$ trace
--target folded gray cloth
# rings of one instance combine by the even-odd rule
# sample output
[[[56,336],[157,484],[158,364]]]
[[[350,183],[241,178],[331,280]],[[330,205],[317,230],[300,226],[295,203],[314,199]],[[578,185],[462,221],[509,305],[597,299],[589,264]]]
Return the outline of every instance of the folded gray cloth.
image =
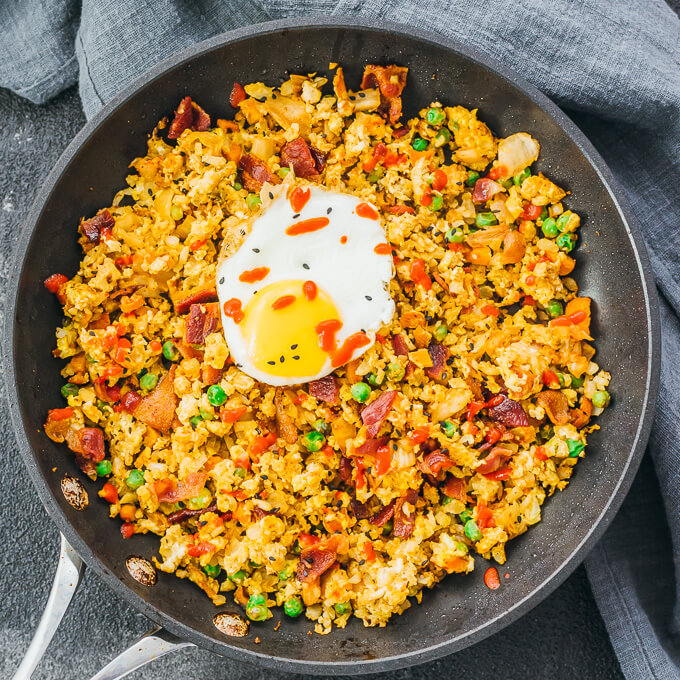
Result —
[[[654,463],[664,505],[657,502],[658,492],[648,475],[637,480],[621,512],[586,562],[593,590],[626,678],[680,678],[680,631],[679,594],[674,567],[680,557],[680,347],[680,21],[662,0],[526,0],[477,2],[422,0],[241,0],[237,3],[218,0],[173,1],[149,0],[11,0],[0,6],[0,84],[37,103],[43,102],[78,80],[84,111],[89,118],[121,88],[160,59],[199,40],[247,24],[277,18],[317,14],[394,21],[423,28],[481,48],[535,84],[571,114],[596,145],[623,186],[645,234],[661,296],[663,345],[660,403],[648,452]]]

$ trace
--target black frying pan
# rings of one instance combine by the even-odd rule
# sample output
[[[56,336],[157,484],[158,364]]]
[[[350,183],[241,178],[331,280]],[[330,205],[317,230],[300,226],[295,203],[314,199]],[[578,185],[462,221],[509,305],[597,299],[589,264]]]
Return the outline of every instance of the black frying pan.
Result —
[[[214,652],[279,670],[326,674],[364,673],[398,668],[449,654],[496,632],[537,604],[568,576],[604,532],[632,482],[648,437],[658,384],[659,340],[657,300],[645,247],[607,167],[587,139],[559,109],[533,87],[480,52],[406,27],[345,24],[318,18],[304,27],[285,20],[243,29],[206,41],[155,67],[104,108],[76,137],[56,166],[38,196],[19,243],[16,268],[11,282],[5,348],[16,400],[11,406],[21,454],[46,509],[66,538],[105,582],[138,610],[176,634]],[[540,170],[571,191],[568,203],[585,218],[575,274],[585,294],[595,298],[594,329],[598,349],[597,360],[613,373],[614,404],[598,421],[602,428],[589,438],[588,456],[581,461],[567,490],[550,499],[544,506],[544,520],[508,546],[508,563],[501,571],[510,575],[495,592],[481,582],[485,567],[480,557],[474,575],[449,577],[386,628],[366,628],[357,620],[327,636],[308,635],[310,621],[286,619],[275,633],[272,622],[251,625],[251,634],[241,639],[227,638],[211,623],[216,610],[202,592],[190,583],[162,573],[150,589],[132,579],[124,563],[130,553],[150,557],[157,552],[158,539],[150,534],[124,541],[108,517],[108,505],[96,499],[97,485],[83,479],[92,501],[85,512],[77,512],[65,501],[59,486],[64,473],[80,476],[71,454],[48,439],[41,429],[48,409],[58,405],[61,363],[50,355],[61,310],[41,282],[53,272],[75,273],[81,255],[75,239],[79,218],[107,205],[123,182],[130,159],[145,153],[145,139],[157,120],[171,113],[182,96],[189,94],[215,118],[232,116],[226,97],[234,80],[281,82],[287,72],[324,71],[332,60],[344,66],[348,83],[358,83],[365,63],[397,63],[410,68],[404,103],[407,117],[434,100],[479,108],[481,117],[500,136],[527,130],[541,142]]]

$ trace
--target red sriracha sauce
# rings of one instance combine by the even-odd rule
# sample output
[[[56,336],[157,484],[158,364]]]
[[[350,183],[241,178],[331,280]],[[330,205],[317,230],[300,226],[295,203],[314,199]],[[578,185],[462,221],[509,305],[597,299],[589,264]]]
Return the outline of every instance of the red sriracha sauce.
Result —
[[[344,342],[341,347],[331,354],[331,364],[334,369],[348,362],[352,357],[355,350],[370,344],[370,338],[363,332],[357,332],[348,337]]]
[[[317,218],[312,218],[295,223],[286,229],[286,234],[292,236],[313,232],[321,229],[327,226],[330,222],[329,218],[325,217],[315,217]]]
[[[224,315],[230,318],[237,324],[241,323],[244,317],[242,310],[242,302],[236,298],[232,298],[224,303],[223,307]]]
[[[432,285],[431,280],[425,271],[425,262],[420,258],[413,260],[410,266],[410,275],[413,282],[421,286],[426,290],[430,290]]]
[[[295,213],[300,213],[301,211],[309,200],[310,196],[310,189],[298,186],[294,188],[289,197],[289,200],[291,207]]]
[[[374,248],[374,253],[381,255],[388,255],[392,253],[392,249],[389,243],[378,243]]]
[[[285,295],[280,297],[273,302],[271,306],[273,310],[279,310],[291,305],[296,299],[294,295]]]
[[[356,214],[361,217],[375,220],[379,218],[377,211],[371,206],[367,203],[362,202],[357,206],[356,210]]]
[[[269,274],[270,270],[268,267],[258,267],[251,270],[247,270],[243,272],[239,275],[239,281],[247,283],[254,283],[262,280]]]
[[[302,287],[304,296],[308,301],[312,301],[316,298],[318,291],[317,285],[312,281],[305,281]]]
[[[321,322],[315,326],[315,332],[317,333],[319,340],[319,347],[326,352],[330,353],[335,351],[337,347],[336,333],[342,328],[342,321],[335,319],[330,319]]]

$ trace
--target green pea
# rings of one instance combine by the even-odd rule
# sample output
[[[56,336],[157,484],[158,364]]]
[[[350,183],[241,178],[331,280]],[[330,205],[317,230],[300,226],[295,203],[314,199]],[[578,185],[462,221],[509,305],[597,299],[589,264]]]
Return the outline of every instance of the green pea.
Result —
[[[142,486],[145,482],[144,473],[140,470],[135,469],[130,472],[126,480],[126,485],[130,488],[134,490]]]
[[[170,214],[172,218],[174,221],[178,221],[182,219],[184,217],[184,213],[181,207],[177,205],[173,205],[171,209]]]
[[[465,534],[471,541],[476,542],[482,539],[483,535],[476,523],[473,519],[469,519],[465,524],[464,529]]]
[[[328,424],[323,419],[319,419],[314,422],[312,426],[315,431],[324,434],[328,431]]]
[[[564,373],[558,372],[556,373],[561,388],[566,386],[566,377]]]
[[[245,478],[246,474],[246,468],[242,467],[236,467],[234,470],[234,475],[242,479]]]
[[[472,511],[469,509],[467,509],[462,512],[459,515],[461,522],[466,523],[471,520],[472,516]]]
[[[435,327],[434,331],[434,335],[435,339],[441,342],[448,334],[448,329],[446,324],[442,323]]]
[[[392,534],[393,530],[393,521],[391,520],[387,520],[383,526],[382,530],[382,534],[386,536],[388,536]]]
[[[461,552],[466,555],[469,551],[469,549],[467,545],[461,541],[455,541],[456,548]]]
[[[111,474],[112,468],[111,461],[107,460],[101,460],[96,466],[96,472],[99,477],[107,476],[107,475]]]
[[[371,386],[375,388],[379,387],[383,384],[384,380],[384,376],[379,380],[376,373],[371,372],[365,376],[366,380]]]
[[[450,131],[446,128],[441,128],[435,137],[434,142],[434,147],[438,148],[443,146],[451,140],[451,135]]]
[[[139,383],[141,388],[146,391],[151,391],[156,386],[158,378],[156,374],[150,373],[146,373],[140,378]]]
[[[584,450],[585,446],[580,440],[576,439],[567,439],[567,445],[569,453],[570,458],[576,457]]]
[[[243,187],[242,186],[239,182],[234,182],[233,187],[236,191],[240,191]]]
[[[299,616],[303,613],[304,609],[302,602],[300,598],[296,596],[294,596],[285,601],[284,606],[284,613],[291,618],[295,618]]]
[[[584,379],[582,378],[578,378],[572,375],[571,376],[571,386],[576,389],[582,387],[584,383]]]
[[[207,391],[207,395],[209,403],[213,406],[218,407],[222,405],[226,400],[227,396],[224,390],[221,386],[217,385],[211,385]]]
[[[546,424],[541,427],[539,431],[541,436],[545,440],[550,440],[554,435],[554,429],[552,425]]]
[[[443,494],[440,502],[442,506],[445,506],[451,503],[453,499],[448,496],[444,495]]]
[[[193,497],[185,501],[185,506],[192,510],[197,510],[207,508],[210,504],[212,500],[212,494],[207,488],[203,488],[200,492],[198,496]]]
[[[250,598],[246,606],[246,614],[251,621],[263,621],[267,619],[269,615],[269,610],[265,603],[266,603],[265,597],[259,594],[253,594]]]
[[[365,403],[371,394],[371,390],[369,386],[365,383],[361,382],[362,383],[355,383],[351,388],[351,394],[353,399],[359,403]]]
[[[512,180],[515,185],[520,186],[523,182],[526,179],[532,174],[528,167],[523,170],[514,176]]]
[[[544,235],[548,238],[553,238],[558,235],[559,231],[553,218],[548,218],[542,222],[541,229]]]
[[[508,178],[503,180],[499,180],[499,182],[505,189],[509,189],[513,184],[513,180],[512,178]]]
[[[575,243],[575,236],[569,233],[564,233],[557,237],[556,242],[558,246],[567,252],[569,252],[574,249]]]
[[[313,452],[319,451],[323,446],[325,442],[325,436],[319,432],[315,431],[309,431],[302,439],[302,444],[306,447],[308,451]]]
[[[212,578],[216,578],[220,575],[221,571],[221,567],[218,565],[204,565],[203,569],[207,576]]]
[[[199,407],[199,413],[201,417],[201,419],[205,421],[209,421],[214,419],[214,414],[201,407],[200,409]]]
[[[334,606],[336,613],[341,616],[350,613],[352,610],[351,604],[348,602],[343,603],[336,603]]]
[[[64,398],[68,398],[69,396],[73,396],[77,395],[80,389],[78,385],[68,382],[61,387],[61,393]]]
[[[251,568],[256,569],[261,567],[262,565],[257,563],[254,561],[253,560],[249,560],[249,564]]]
[[[300,547],[299,542],[296,541],[296,542],[293,547],[292,550],[295,555],[300,555],[301,553],[301,545]]]
[[[197,429],[195,428],[203,421],[203,417],[200,415],[196,415],[192,417],[189,421],[193,429]]]
[[[413,149],[417,151],[422,151],[426,150],[428,146],[428,141],[420,137],[415,137],[412,143]]]
[[[98,409],[102,412],[108,407],[107,403],[100,399],[96,399],[96,405]]]
[[[230,581],[234,582],[239,583],[245,580],[247,576],[246,572],[242,568],[236,572],[232,574],[228,574],[227,577]]]
[[[440,423],[440,426],[443,432],[446,436],[451,438],[455,435],[457,431],[457,425],[450,420],[445,420]]]
[[[445,115],[444,111],[440,108],[436,108],[432,107],[427,111],[426,115],[426,119],[429,124],[434,126],[438,126],[442,124],[445,119]]]
[[[539,218],[539,219],[543,221],[547,219],[549,215],[549,213],[547,207],[543,207],[541,214]]]
[[[386,369],[387,376],[390,380],[399,381],[404,377],[405,373],[405,369],[398,363],[390,362]]]
[[[168,340],[163,344],[162,349],[162,353],[165,359],[174,362],[178,361],[180,354],[178,349],[172,341]]]
[[[449,228],[445,234],[445,238],[447,242],[456,243],[462,243],[464,240],[464,232],[459,228]]]
[[[546,305],[545,309],[547,313],[551,318],[555,318],[563,314],[563,308],[562,304],[557,300],[552,300]]]
[[[496,225],[498,222],[496,217],[493,212],[488,212],[484,213],[477,213],[476,217],[475,222],[478,227],[482,227]]]
[[[249,209],[254,210],[257,206],[261,204],[261,200],[258,194],[253,193],[249,193],[246,198],[246,202]]]
[[[292,577],[293,573],[293,571],[290,565],[287,565],[284,569],[278,572],[278,578],[283,581],[287,581],[288,580]]]
[[[480,177],[480,173],[472,170],[468,171],[467,179],[465,180],[465,184],[470,187],[473,186]]]
[[[559,216],[556,223],[558,229],[562,232],[567,228],[571,215],[567,212]]]
[[[371,183],[376,183],[383,177],[384,173],[384,169],[381,167],[375,167],[367,176],[367,180]]]
[[[594,407],[600,408],[604,408],[609,405],[611,397],[607,390],[601,390],[595,392],[592,397],[592,402]]]
[[[429,208],[432,212],[437,211],[441,209],[443,205],[443,196],[437,194],[433,194],[432,201]]]
[[[282,167],[277,170],[277,174],[283,179],[284,178],[288,175],[290,171],[290,167]]]

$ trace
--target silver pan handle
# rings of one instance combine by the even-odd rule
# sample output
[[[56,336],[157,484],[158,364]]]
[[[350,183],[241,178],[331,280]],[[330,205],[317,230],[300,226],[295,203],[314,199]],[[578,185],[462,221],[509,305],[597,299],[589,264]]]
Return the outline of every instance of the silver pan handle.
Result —
[[[59,562],[48,601],[37,630],[19,668],[13,677],[13,680],[30,680],[32,673],[41,659],[49,644],[80,583],[84,569],[83,561],[61,534],[61,546]]]
[[[89,680],[119,680],[135,670],[160,657],[185,647],[195,647],[193,643],[185,641],[162,628],[155,628],[140,638],[127,649],[120,654]]]

